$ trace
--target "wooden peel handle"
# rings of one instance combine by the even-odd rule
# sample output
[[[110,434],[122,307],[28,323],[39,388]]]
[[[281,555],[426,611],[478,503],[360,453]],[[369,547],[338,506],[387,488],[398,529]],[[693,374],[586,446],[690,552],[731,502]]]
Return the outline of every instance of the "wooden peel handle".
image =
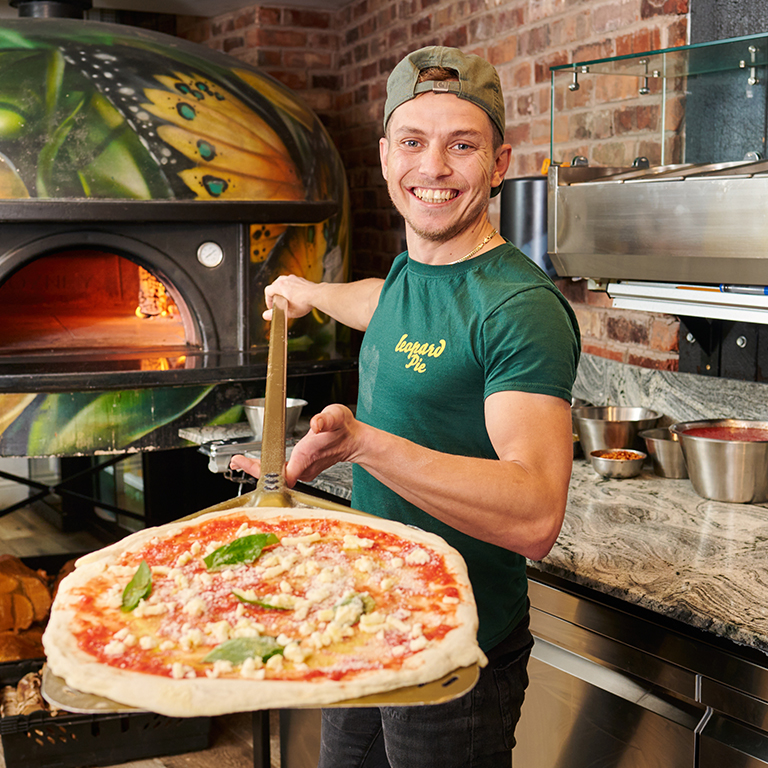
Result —
[[[269,344],[261,457],[261,475],[256,489],[269,496],[276,495],[270,502],[277,506],[284,506],[280,499],[285,500],[284,483],[285,443],[287,360],[287,301],[283,296],[275,295],[273,299]]]

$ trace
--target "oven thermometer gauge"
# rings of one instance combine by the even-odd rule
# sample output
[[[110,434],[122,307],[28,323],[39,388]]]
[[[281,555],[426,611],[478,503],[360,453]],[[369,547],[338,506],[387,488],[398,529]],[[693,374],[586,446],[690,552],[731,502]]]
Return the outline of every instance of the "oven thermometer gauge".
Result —
[[[206,267],[211,268],[218,266],[222,263],[224,256],[222,248],[215,242],[209,241],[201,244],[197,251],[197,257],[199,262]]]

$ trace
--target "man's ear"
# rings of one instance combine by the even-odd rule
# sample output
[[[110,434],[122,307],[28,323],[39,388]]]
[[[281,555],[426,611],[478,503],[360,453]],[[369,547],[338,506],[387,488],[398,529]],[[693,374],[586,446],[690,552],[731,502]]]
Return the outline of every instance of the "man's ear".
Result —
[[[512,147],[508,144],[504,144],[498,149],[495,161],[494,170],[491,181],[491,186],[495,187],[501,184],[504,179],[511,162]]]
[[[381,165],[383,178],[387,181],[387,166],[388,144],[388,139],[385,137],[381,137],[379,143],[380,161]]]

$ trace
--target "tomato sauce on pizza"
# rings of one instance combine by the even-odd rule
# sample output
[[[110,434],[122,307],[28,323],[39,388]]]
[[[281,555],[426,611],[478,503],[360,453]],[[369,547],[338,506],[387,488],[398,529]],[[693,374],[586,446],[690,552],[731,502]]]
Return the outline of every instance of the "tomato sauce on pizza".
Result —
[[[67,609],[66,644],[109,676],[108,669],[177,681],[259,681],[349,684],[376,673],[387,679],[422,666],[421,657],[439,656],[452,633],[460,632],[475,659],[484,659],[473,638],[467,643],[467,632],[476,632],[476,623],[467,627],[466,603],[475,608],[464,569],[456,566],[458,554],[436,536],[362,515],[316,515],[313,510],[273,511],[269,514],[242,508],[146,531],[81,560],[70,583],[63,584],[60,610]],[[62,621],[54,621],[46,646],[58,661],[57,637],[62,635]]]

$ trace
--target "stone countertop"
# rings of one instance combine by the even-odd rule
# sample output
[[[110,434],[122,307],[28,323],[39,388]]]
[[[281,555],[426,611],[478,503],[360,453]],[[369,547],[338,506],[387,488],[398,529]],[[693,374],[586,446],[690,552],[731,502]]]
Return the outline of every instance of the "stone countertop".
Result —
[[[746,646],[768,652],[768,505],[736,504],[706,500],[696,494],[690,481],[657,477],[648,466],[638,478],[606,479],[598,475],[584,458],[575,459],[563,528],[556,543],[546,559],[529,564],[534,568],[605,593]]]
[[[542,561],[528,563],[533,569],[552,574],[637,605],[740,644],[768,652],[768,505],[735,504],[705,500],[696,494],[689,479],[669,479],[656,476],[649,465],[639,477],[620,480],[600,478],[584,458],[576,458],[574,463],[566,514],[561,534],[549,555]],[[312,485],[347,500],[351,494],[351,464],[340,464],[322,473]]]
[[[546,572],[649,609],[657,613],[768,654],[768,505],[731,504],[706,500],[697,495],[688,479],[679,480],[656,477],[649,465],[639,477],[620,480],[601,479],[584,458],[575,458],[567,508],[561,535],[546,559],[530,564],[533,569]],[[665,421],[723,417],[768,419],[767,384],[710,379],[706,377],[650,371],[584,355],[580,369],[578,395],[600,403],[654,407],[665,415]],[[348,501],[351,495],[351,464],[339,464],[322,473],[311,485]]]

